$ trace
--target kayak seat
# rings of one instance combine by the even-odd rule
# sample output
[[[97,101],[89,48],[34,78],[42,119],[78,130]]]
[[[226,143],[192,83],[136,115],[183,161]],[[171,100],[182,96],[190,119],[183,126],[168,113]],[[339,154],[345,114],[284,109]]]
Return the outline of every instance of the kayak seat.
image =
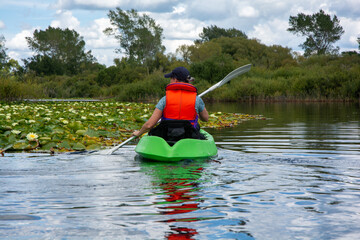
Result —
[[[162,120],[157,126],[150,130],[148,135],[151,136],[157,136],[162,138],[171,146],[175,144],[178,141],[185,138],[200,139],[204,140],[205,139],[206,139],[204,135],[200,133],[200,129],[195,129],[190,122],[191,121],[183,120]]]

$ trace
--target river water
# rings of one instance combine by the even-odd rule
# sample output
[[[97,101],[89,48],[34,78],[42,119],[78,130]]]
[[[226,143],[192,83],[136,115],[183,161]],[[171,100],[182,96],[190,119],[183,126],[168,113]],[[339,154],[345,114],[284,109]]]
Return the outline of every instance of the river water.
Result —
[[[208,110],[260,114],[269,119],[247,121],[234,128],[208,130],[214,137],[219,148],[217,159],[196,161],[186,160],[176,163],[155,163],[139,158],[134,152],[134,145],[126,146],[110,156],[98,154],[88,155],[65,154],[52,156],[45,154],[8,154],[0,159],[0,239],[247,239],[360,239],[360,110],[357,104],[322,103],[272,104],[259,103],[255,104],[208,104]]]

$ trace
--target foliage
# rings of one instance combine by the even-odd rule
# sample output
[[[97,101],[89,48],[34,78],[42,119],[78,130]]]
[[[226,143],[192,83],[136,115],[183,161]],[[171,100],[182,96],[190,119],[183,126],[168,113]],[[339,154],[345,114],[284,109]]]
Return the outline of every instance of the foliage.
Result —
[[[211,99],[215,100],[230,101],[295,101],[299,100],[304,101],[323,101],[340,100],[345,101],[358,100],[360,96],[360,67],[360,57],[347,55],[342,57],[326,56],[313,56],[298,65],[287,65],[274,70],[258,67],[253,67],[250,72],[245,75],[233,80],[228,84],[215,91],[211,94]]]
[[[273,69],[277,68],[283,65],[288,64],[294,63],[293,57],[291,53],[291,49],[287,48],[277,45],[268,46],[261,44],[258,40],[254,39],[232,38],[220,38],[213,41],[220,45],[223,53],[229,54],[235,60],[239,63],[239,65],[243,64],[250,63],[255,66],[260,66]]]
[[[66,65],[65,65],[59,60],[55,58],[50,57],[46,55],[44,56],[40,55],[36,55],[25,60],[24,61],[27,68],[34,71],[35,72],[39,75],[64,75],[66,71]]]
[[[8,59],[7,53],[6,52],[7,48],[5,46],[5,39],[3,35],[1,35],[0,38],[0,70],[1,70],[6,66]]]
[[[180,58],[171,53],[166,55],[158,51],[154,57],[143,65],[128,57],[114,60],[114,66],[107,67],[96,63],[81,63],[81,73],[75,74],[69,73],[61,61],[46,55],[37,54],[29,64],[32,68],[37,69],[37,73],[33,71],[24,71],[15,60],[10,59],[1,73],[0,95],[2,100],[10,101],[25,98],[112,98],[121,101],[136,101],[149,100],[155,102],[165,94],[164,88],[169,82],[162,76],[176,67],[183,66],[189,69],[195,80],[194,84],[201,93],[220,80],[230,72],[240,66],[251,63],[253,68],[247,73],[205,96],[204,100],[227,101],[293,101],[297,100],[326,101],[338,100],[347,101],[354,101],[359,99],[360,87],[360,55],[355,52],[348,52],[341,55],[312,55],[306,58],[288,48],[277,45],[268,46],[255,39],[248,39],[244,37],[226,37],[222,36],[203,42],[196,42],[191,45],[183,45],[176,51]]]
[[[101,86],[108,86],[120,84],[126,84],[142,80],[147,74],[147,70],[145,67],[128,62],[126,58],[122,58],[121,61],[117,59],[115,62],[117,66],[111,66],[98,72],[98,77],[97,75],[96,82]]]
[[[213,84],[219,81],[224,77],[236,67],[233,60],[230,55],[224,54],[220,54],[201,62],[196,62],[192,64],[191,63],[190,71],[192,75],[192,76],[196,76],[198,78],[206,80],[210,83]]]
[[[41,75],[49,75],[56,74],[60,75],[64,74],[73,75],[82,72],[82,65],[91,64],[97,60],[91,55],[91,51],[85,52],[85,42],[81,36],[74,30],[71,30],[67,28],[65,30],[58,28],[48,27],[45,31],[41,30],[35,30],[32,37],[26,37],[29,48],[37,53],[36,55],[24,61],[27,68],[32,70]]]
[[[39,103],[19,102],[21,103],[0,104],[0,152],[7,151],[45,151],[56,152],[90,150],[105,148],[121,142],[129,138],[133,130],[139,129],[144,122],[149,118],[155,106],[150,104],[111,102],[49,102]],[[210,113],[211,121],[206,123],[205,127],[219,128],[232,126],[240,123],[244,120],[262,118],[257,116],[252,116],[233,113]]]
[[[140,15],[136,10],[132,9],[133,10],[124,11],[117,7],[116,10],[109,10],[108,16],[113,27],[105,29],[104,33],[108,35],[114,35],[116,39],[118,39],[120,43],[120,47],[119,52],[124,51],[130,61],[134,61],[143,64],[147,65],[148,61],[153,60],[157,54],[165,51],[165,48],[162,44],[162,34],[163,30],[160,26],[156,24],[155,20],[145,14]]]
[[[332,18],[322,10],[318,11],[320,12],[311,15],[307,15],[300,13],[296,16],[290,16],[289,20],[290,28],[286,29],[289,31],[302,36],[306,36],[306,41],[300,45],[305,51],[304,55],[309,56],[315,53],[319,55],[331,53],[337,50],[333,47],[333,43],[339,40],[344,31],[340,24],[340,22],[336,15]]]
[[[216,26],[217,25],[212,25],[209,27],[203,27],[203,29],[201,33],[199,35],[200,39],[195,41],[195,42],[200,43],[202,43],[210,41],[213,39],[219,38],[222,37],[230,37],[228,38],[241,37],[247,39],[247,35],[243,32],[234,28],[228,29],[221,28]]]
[[[184,45],[180,45],[176,50],[176,54],[181,57],[179,58],[182,59],[184,62],[189,63],[190,61],[191,53],[190,46],[185,44],[182,44]]]
[[[158,72],[153,74],[145,80],[131,83],[126,85],[118,85],[114,86],[114,91],[116,91],[115,96],[118,101],[132,101],[141,100],[154,99],[158,99],[164,95],[165,95],[165,88],[169,81],[163,77],[161,73]]]
[[[8,102],[16,100],[20,100],[26,98],[33,98],[42,97],[43,95],[41,89],[38,85],[30,82],[26,83],[21,83],[17,82],[13,76],[8,76],[0,75],[0,101],[6,101]]]

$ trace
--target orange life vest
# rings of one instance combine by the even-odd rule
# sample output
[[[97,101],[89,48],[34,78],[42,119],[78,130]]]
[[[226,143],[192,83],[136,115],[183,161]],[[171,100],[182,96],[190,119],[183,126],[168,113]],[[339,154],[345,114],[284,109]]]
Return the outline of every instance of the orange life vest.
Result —
[[[192,85],[188,83],[178,82],[167,85],[166,90],[166,102],[165,107],[163,111],[163,118],[161,119],[168,120],[189,120],[195,128],[197,124],[198,116],[195,107],[197,93],[197,89]]]

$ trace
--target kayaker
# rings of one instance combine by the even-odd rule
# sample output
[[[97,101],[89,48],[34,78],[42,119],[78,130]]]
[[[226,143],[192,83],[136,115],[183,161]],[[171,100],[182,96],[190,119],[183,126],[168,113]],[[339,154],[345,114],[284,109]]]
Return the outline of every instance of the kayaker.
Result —
[[[147,132],[155,126],[161,118],[162,122],[170,122],[166,120],[189,120],[195,132],[199,132],[198,118],[202,121],[208,121],[209,115],[202,99],[197,96],[197,89],[193,85],[189,83],[192,79],[188,70],[184,67],[177,67],[170,73],[164,75],[165,78],[170,78],[170,84],[167,85],[166,90],[166,96],[162,97],[157,104],[155,109],[152,115],[147,122],[146,121],[140,130],[134,131],[132,135],[139,136]]]

